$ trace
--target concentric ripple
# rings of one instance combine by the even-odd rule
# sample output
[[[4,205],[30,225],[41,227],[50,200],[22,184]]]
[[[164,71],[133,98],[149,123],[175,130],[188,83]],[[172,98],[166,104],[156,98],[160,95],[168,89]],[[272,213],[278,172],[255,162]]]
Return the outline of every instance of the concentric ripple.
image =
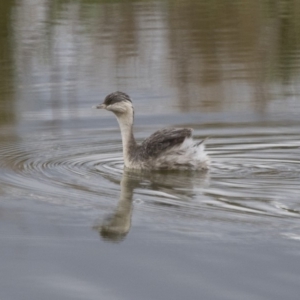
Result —
[[[92,195],[102,190],[105,185],[102,175],[108,174],[112,177],[120,179],[122,173],[123,165],[122,159],[120,155],[119,148],[112,145],[110,153],[101,153],[108,145],[106,144],[101,150],[101,144],[91,144],[87,146],[84,142],[79,140],[75,143],[67,139],[54,141],[45,139],[43,140],[29,140],[21,142],[2,145],[1,150],[1,154],[0,167],[2,171],[0,177],[0,183],[10,194],[15,192],[24,196],[41,196],[45,199],[51,202],[53,198],[58,199],[72,198],[69,204],[73,203],[78,204],[75,199],[87,198],[83,194],[87,192]],[[100,154],[96,154],[94,147],[100,150]]]
[[[0,157],[0,189],[8,194],[31,198],[72,208],[80,208],[87,212],[95,212],[95,208],[105,213],[114,208],[121,199],[130,195],[135,207],[136,219],[153,227],[163,225],[172,227],[173,229],[193,232],[199,230],[197,222],[209,219],[224,220],[243,220],[249,222],[256,222],[258,218],[264,217],[264,222],[270,222],[276,227],[280,224],[272,221],[274,217],[281,217],[288,221],[299,217],[300,212],[299,195],[300,169],[300,143],[298,137],[293,131],[276,134],[265,133],[260,130],[260,136],[250,133],[228,136],[229,128],[224,136],[217,135],[217,129],[209,128],[212,137],[207,146],[212,162],[211,172],[124,172],[120,139],[117,131],[108,138],[100,140],[94,131],[80,137],[69,135],[54,137],[35,137],[1,144]]]

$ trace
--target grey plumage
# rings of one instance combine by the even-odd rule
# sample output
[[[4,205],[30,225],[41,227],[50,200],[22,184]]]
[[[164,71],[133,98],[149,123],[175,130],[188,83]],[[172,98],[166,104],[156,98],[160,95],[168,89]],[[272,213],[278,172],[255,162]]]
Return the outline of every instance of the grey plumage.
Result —
[[[149,137],[143,141],[139,149],[141,156],[145,158],[145,159],[150,158],[155,158],[162,154],[166,151],[170,149],[183,143],[186,138],[190,138],[192,135],[192,129],[188,128],[166,128],[159,130],[154,133]]]

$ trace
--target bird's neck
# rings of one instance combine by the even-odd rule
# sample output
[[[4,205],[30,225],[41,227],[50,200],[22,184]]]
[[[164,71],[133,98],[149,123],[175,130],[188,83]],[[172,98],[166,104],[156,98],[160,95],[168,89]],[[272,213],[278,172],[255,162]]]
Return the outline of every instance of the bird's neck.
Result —
[[[123,154],[125,166],[129,166],[130,162],[130,158],[132,153],[136,148],[137,145],[133,134],[133,111],[131,112],[126,113],[128,114],[117,115],[117,120],[118,120],[121,132],[123,148]]]

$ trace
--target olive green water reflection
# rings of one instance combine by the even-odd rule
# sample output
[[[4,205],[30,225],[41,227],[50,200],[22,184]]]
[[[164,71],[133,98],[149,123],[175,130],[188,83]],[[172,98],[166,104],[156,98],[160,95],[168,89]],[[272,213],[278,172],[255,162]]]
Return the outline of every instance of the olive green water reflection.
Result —
[[[112,1],[57,1],[38,0],[34,1],[1,1],[1,36],[0,46],[1,58],[1,107],[2,121],[14,114],[12,107],[16,97],[18,109],[28,108],[35,112],[47,107],[53,112],[51,118],[60,118],[54,110],[65,109],[66,116],[75,111],[87,102],[98,99],[116,88],[143,95],[144,99],[152,102],[159,97],[164,97],[163,107],[151,108],[154,113],[181,111],[221,112],[228,111],[269,113],[287,111],[292,112],[299,111],[298,99],[300,21],[298,17],[300,10],[300,1]],[[32,98],[39,98],[38,107]]]
[[[278,300],[299,298],[300,183],[300,86],[300,1],[218,0],[96,1],[2,0],[0,4],[0,257],[1,265],[0,300],[69,299],[133,299]],[[91,110],[92,106],[101,103],[104,97],[117,89],[132,95],[135,111],[135,132],[137,140],[141,141],[163,126],[193,127],[196,140],[209,136],[207,147],[212,160],[210,174],[180,173],[127,174],[123,169],[120,131],[113,115]]]
[[[14,62],[13,58],[14,54],[12,44],[13,43],[12,30],[13,25],[11,21],[11,18],[13,6],[13,1],[2,1],[0,5],[0,79],[0,125],[11,121],[14,117],[14,113],[13,108],[14,104],[14,69]]]

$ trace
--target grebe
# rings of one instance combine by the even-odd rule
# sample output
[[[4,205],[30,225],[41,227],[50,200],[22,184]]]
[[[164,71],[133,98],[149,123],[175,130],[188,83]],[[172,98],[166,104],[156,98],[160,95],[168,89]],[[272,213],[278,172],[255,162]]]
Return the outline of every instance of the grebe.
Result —
[[[117,91],[106,96],[104,103],[95,107],[99,109],[105,109],[115,114],[119,124],[121,132],[123,148],[123,155],[125,167],[132,169],[161,170],[204,170],[209,168],[209,159],[204,150],[204,140],[196,143],[192,140],[192,128],[168,128],[162,129],[154,133],[148,138],[143,141],[140,145],[136,143],[133,133],[134,110],[131,98],[125,93]]]

